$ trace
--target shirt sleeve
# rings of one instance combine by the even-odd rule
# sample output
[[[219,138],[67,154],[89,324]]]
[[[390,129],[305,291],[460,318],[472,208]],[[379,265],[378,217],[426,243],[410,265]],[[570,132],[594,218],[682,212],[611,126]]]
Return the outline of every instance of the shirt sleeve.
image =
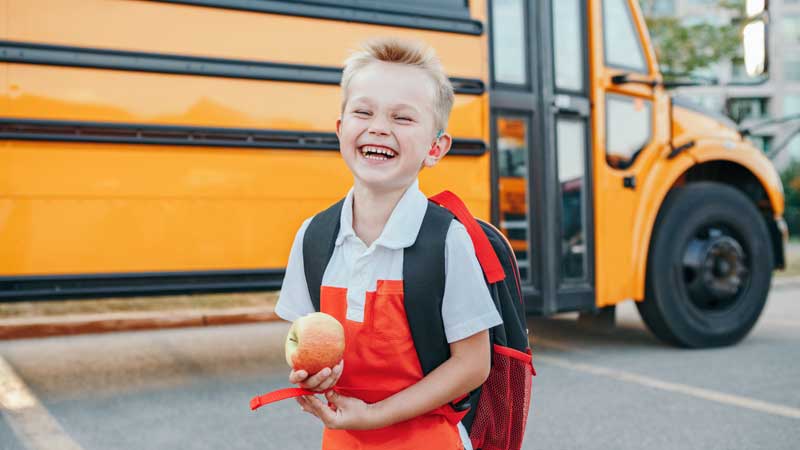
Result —
[[[445,246],[445,270],[446,276],[442,312],[445,334],[449,344],[466,338],[502,323],[502,319],[499,314],[491,297],[487,286],[470,237],[463,225],[457,221],[453,219],[447,234]]]
[[[289,321],[293,321],[307,314],[315,312],[313,306],[309,293],[305,275],[303,256],[303,241],[306,229],[311,220],[309,217],[301,226],[296,235],[291,249],[284,279],[282,285],[278,301],[274,310],[277,315],[283,319]]]

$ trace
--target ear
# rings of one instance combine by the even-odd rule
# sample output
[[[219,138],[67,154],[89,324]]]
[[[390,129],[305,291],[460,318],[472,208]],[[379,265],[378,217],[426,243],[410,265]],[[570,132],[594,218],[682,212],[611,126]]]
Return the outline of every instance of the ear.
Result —
[[[340,132],[342,120],[339,117],[336,121],[336,132],[337,138],[340,138]]]
[[[438,139],[436,139],[432,145],[432,147],[438,147],[438,154],[431,154],[427,155],[424,161],[424,167],[433,167],[447,154],[451,147],[452,143],[452,136],[447,133],[443,133]]]

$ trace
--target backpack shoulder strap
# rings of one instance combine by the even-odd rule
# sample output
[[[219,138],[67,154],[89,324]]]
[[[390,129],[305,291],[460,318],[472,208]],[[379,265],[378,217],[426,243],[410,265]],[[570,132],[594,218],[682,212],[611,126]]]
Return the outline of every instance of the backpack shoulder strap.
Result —
[[[450,191],[445,190],[434,196],[430,197],[430,201],[440,205],[450,211],[464,226],[471,238],[477,257],[486,277],[488,283],[495,283],[505,278],[505,272],[503,267],[498,258],[496,253],[485,232],[467,208],[461,199]]]
[[[403,277],[404,303],[408,322],[424,376],[428,374],[450,357],[450,349],[445,336],[442,315],[442,306],[445,282],[445,239],[454,216],[444,208],[429,202],[426,212],[415,243],[404,250],[403,263]]]
[[[320,302],[322,279],[327,266],[334,249],[336,238],[339,232],[341,211],[344,203],[344,198],[327,209],[314,216],[308,226],[303,239],[303,260],[307,286],[315,311],[320,311]]]

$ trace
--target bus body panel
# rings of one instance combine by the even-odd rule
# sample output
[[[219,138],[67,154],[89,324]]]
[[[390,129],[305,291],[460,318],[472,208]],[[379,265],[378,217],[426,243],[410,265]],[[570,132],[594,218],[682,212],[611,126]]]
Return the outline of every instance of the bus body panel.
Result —
[[[198,272],[219,270],[284,269],[293,237],[303,220],[343,197],[353,180],[336,149],[318,150],[276,147],[266,148],[159,144],[70,142],[69,130],[54,138],[40,131],[32,140],[4,139],[0,144],[0,273],[7,280],[36,275],[60,275]],[[3,16],[0,31],[8,43],[45,45],[77,58],[90,49],[136,52],[179,61],[183,56],[213,58],[234,64],[288,64],[292,67],[337,71],[360,42],[374,36],[394,36],[420,39],[434,45],[449,76],[478,80],[482,89],[489,77],[487,35],[475,35],[160,2],[21,0],[0,0]],[[72,123],[106,126],[104,139],[113,127],[174,126],[202,130],[264,130],[326,133],[332,137],[342,104],[337,81],[321,83],[236,76],[192,74],[161,73],[155,68],[118,70],[106,67],[74,67],[67,63],[4,62],[0,64],[0,118],[7,123],[33,121],[65,127]],[[485,151],[470,155],[449,155],[436,167],[420,173],[420,188],[429,195],[447,189],[458,192],[476,217],[490,220],[490,155]],[[457,94],[448,129],[455,139],[484,144],[489,141],[488,93]],[[473,20],[485,21],[485,1],[470,1],[470,13]]]
[[[638,301],[644,299],[645,294],[649,245],[661,205],[672,188],[679,184],[681,179],[689,169],[696,165],[713,161],[726,161],[738,164],[746,169],[758,179],[770,202],[771,216],[777,217],[782,215],[784,206],[780,180],[774,168],[765,155],[750,144],[742,140],[736,131],[711,117],[691,111],[675,107],[673,111],[673,138],[676,145],[695,141],[694,145],[673,159],[660,157],[657,162],[650,170],[645,183],[641,187],[641,198],[646,200],[640,204],[635,216],[636,221],[631,238],[633,255],[631,264],[633,287],[630,297]],[[614,304],[614,301],[600,305]]]
[[[340,90],[338,86],[306,83],[236,79],[201,76],[145,73],[140,72],[0,63],[0,71],[7,74],[12,93],[0,96],[0,117],[152,124],[333,132],[340,113]],[[486,140],[482,125],[486,99],[483,95],[456,95],[448,131],[457,138]]]
[[[758,150],[750,144],[744,143],[739,143],[730,148],[715,142],[701,142],[688,152],[695,158],[697,164],[705,163],[713,161],[729,161],[745,167],[759,180],[769,199],[769,206],[774,217],[782,216],[784,211],[784,197],[782,191],[781,181],[771,162]]]
[[[346,194],[353,180],[337,151],[223,149],[199,147],[179,147],[7,141],[2,144],[3,154],[0,170],[3,198],[0,202],[0,245],[6,257],[0,259],[0,273],[17,275],[242,269],[285,267],[291,241],[302,220],[327,207]],[[489,189],[484,177],[488,170],[488,154],[481,157],[451,156],[435,169],[423,171],[419,181],[424,192],[433,193],[446,189],[457,190],[475,215],[488,220]]]
[[[483,78],[483,69],[474,57],[483,54],[482,36],[460,34],[293,16],[152,1],[120,1],[94,0],[69,1],[57,0],[7,0],[9,5],[8,36],[8,40],[78,47],[99,47],[111,49],[297,64],[341,67],[343,60],[365,40],[377,36],[385,35],[422,40],[434,46],[450,76]],[[473,14],[484,2],[470,2]]]
[[[784,210],[784,199],[779,175],[769,159],[751,143],[743,139],[736,130],[714,118],[700,113],[682,108],[674,107],[673,126],[674,139],[677,145],[691,141],[695,141],[695,145],[687,150],[694,158],[698,164],[717,160],[734,162],[746,168],[758,178],[767,195],[774,215],[782,215]]]
[[[767,158],[750,144],[742,140],[736,131],[711,117],[675,107],[673,118],[673,141],[678,145],[694,141],[695,145],[671,160],[666,157],[671,150],[668,138],[656,136],[649,146],[628,171],[615,174],[601,167],[596,175],[598,182],[606,183],[605,187],[597,183],[596,201],[597,215],[597,251],[598,255],[597,306],[602,307],[616,304],[627,299],[644,300],[649,246],[656,220],[664,200],[671,190],[692,166],[711,161],[729,161],[740,165],[748,170],[759,180],[769,199],[773,217],[777,217],[783,214],[783,195],[777,173]],[[627,174],[638,174],[636,190],[614,189]],[[665,107],[656,107],[655,122],[665,124],[670,123]],[[600,152],[596,158],[601,161],[604,154]]]

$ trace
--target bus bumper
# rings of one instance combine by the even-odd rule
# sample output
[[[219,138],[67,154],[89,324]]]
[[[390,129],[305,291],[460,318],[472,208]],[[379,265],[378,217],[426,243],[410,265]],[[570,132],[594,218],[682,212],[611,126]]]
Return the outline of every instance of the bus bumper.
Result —
[[[777,216],[772,222],[770,229],[772,237],[775,260],[775,268],[782,270],[786,268],[785,254],[789,238],[789,234],[788,227],[785,220],[782,216]]]

